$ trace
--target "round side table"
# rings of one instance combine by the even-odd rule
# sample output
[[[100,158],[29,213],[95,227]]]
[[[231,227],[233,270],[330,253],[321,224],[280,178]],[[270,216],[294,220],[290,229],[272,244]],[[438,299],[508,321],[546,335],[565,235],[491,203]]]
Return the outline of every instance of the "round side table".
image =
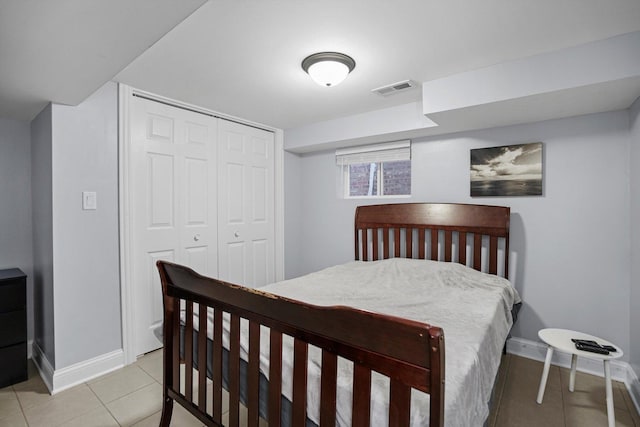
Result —
[[[575,331],[563,329],[549,329],[541,329],[538,333],[539,338],[548,345],[544,368],[542,375],[537,398],[537,404],[542,403],[552,357],[554,349],[571,354],[571,369],[569,387],[570,392],[574,391],[576,369],[578,356],[603,361],[604,367],[607,411],[609,427],[615,427],[615,419],[612,388],[609,361],[615,359],[622,357],[623,351],[617,346],[603,339],[587,334]],[[615,347],[617,352],[611,352],[607,355],[585,351],[577,349],[571,339],[593,340],[602,345],[609,345]]]

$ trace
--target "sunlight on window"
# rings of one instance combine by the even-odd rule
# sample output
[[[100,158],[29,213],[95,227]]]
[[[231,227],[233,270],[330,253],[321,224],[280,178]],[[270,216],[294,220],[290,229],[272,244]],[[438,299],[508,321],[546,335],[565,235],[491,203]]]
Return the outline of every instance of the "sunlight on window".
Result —
[[[336,150],[336,164],[341,167],[344,190],[344,197],[348,198],[367,197],[405,196],[411,195],[411,144],[409,140],[399,141],[363,146],[344,148]]]
[[[352,197],[404,195],[411,195],[411,163],[409,159],[405,161],[377,162],[369,163],[351,164],[345,167],[347,175],[345,179],[348,184],[348,192],[347,197]]]

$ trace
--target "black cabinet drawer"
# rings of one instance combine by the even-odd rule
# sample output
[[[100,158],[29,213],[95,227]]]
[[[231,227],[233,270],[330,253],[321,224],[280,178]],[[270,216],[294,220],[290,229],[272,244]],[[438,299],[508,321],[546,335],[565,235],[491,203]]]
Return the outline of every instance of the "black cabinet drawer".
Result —
[[[27,369],[27,355],[26,308],[26,275],[19,269],[13,268],[0,270],[0,388],[26,380],[28,376]]]
[[[4,312],[24,309],[26,305],[26,293],[23,279],[18,279],[5,282],[0,282],[0,313]]]
[[[27,366],[26,343],[22,343],[16,345],[0,348],[0,366],[2,367],[0,370],[0,389],[8,385],[27,380],[28,375]]]
[[[26,341],[26,311],[24,310],[15,311],[4,313],[0,313],[0,347],[7,346]]]

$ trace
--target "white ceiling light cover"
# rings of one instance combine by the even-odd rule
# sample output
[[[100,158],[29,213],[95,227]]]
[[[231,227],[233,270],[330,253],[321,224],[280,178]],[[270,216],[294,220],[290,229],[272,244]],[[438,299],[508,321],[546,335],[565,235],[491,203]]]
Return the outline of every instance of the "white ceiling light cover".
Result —
[[[328,61],[319,62],[310,66],[308,70],[308,73],[315,82],[320,85],[329,87],[331,86],[335,86],[343,81],[349,73],[348,67],[344,64],[338,62]]]
[[[321,52],[309,56],[303,60],[302,65],[303,70],[307,72],[316,83],[322,86],[328,87],[335,86],[342,82],[355,67],[355,61],[350,57],[341,53],[333,52]]]

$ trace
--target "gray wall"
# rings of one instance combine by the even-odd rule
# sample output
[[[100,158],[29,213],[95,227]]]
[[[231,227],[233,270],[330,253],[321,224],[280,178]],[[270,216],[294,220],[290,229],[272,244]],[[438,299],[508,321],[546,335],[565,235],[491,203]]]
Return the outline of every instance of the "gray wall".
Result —
[[[640,98],[635,101],[630,110],[631,162],[631,245],[632,250],[631,255],[631,278],[630,319],[630,362],[637,376],[640,378],[640,224],[638,221],[640,218]],[[640,394],[640,384],[636,384],[636,396]]]
[[[122,348],[120,312],[118,202],[118,165],[117,84],[107,83],[78,106],[49,105],[31,122],[31,175],[33,215],[33,255],[35,340],[54,369],[60,369]],[[95,191],[97,195],[97,210],[82,210],[82,191]]]
[[[303,221],[297,232],[287,234],[287,254],[297,251],[300,265],[287,267],[288,277],[353,259],[353,217],[355,206],[360,204],[409,201],[455,202],[506,205],[512,208],[511,260],[515,270],[512,278],[524,301],[520,319],[514,330],[515,336],[537,341],[538,329],[549,326],[583,330],[613,341],[629,349],[630,246],[629,143],[628,111],[623,111],[413,140],[412,197],[408,199],[345,200],[338,197],[338,174],[333,151],[299,157],[287,156],[285,168],[294,167],[300,171],[300,191],[294,189],[286,197],[299,197],[300,203],[287,202],[287,208],[300,206]],[[515,198],[469,198],[469,149],[537,141],[544,142],[544,196]]]
[[[53,105],[53,230],[56,370],[121,348],[118,217],[118,167],[117,84],[107,83],[77,107]],[[82,210],[82,191],[95,191],[97,195],[97,210]]]
[[[31,210],[31,152],[30,129],[29,123],[15,120],[0,118],[0,269],[11,268],[20,268],[27,276],[27,301],[28,339],[33,340],[33,275],[32,266],[33,262]]]
[[[300,196],[302,189],[301,177],[303,176],[300,167],[301,163],[297,155],[285,151],[284,156],[285,167],[284,168],[284,200],[285,204],[284,223],[284,235],[285,242],[295,242],[299,241],[299,237],[304,219],[302,216],[302,200]],[[285,252],[284,256],[285,270],[285,278],[291,278],[304,274],[302,261],[303,257],[299,245],[285,244]]]
[[[33,252],[34,308],[34,340],[50,363],[55,367],[54,316],[53,261],[52,195],[52,108],[49,104],[31,123],[31,167]]]

